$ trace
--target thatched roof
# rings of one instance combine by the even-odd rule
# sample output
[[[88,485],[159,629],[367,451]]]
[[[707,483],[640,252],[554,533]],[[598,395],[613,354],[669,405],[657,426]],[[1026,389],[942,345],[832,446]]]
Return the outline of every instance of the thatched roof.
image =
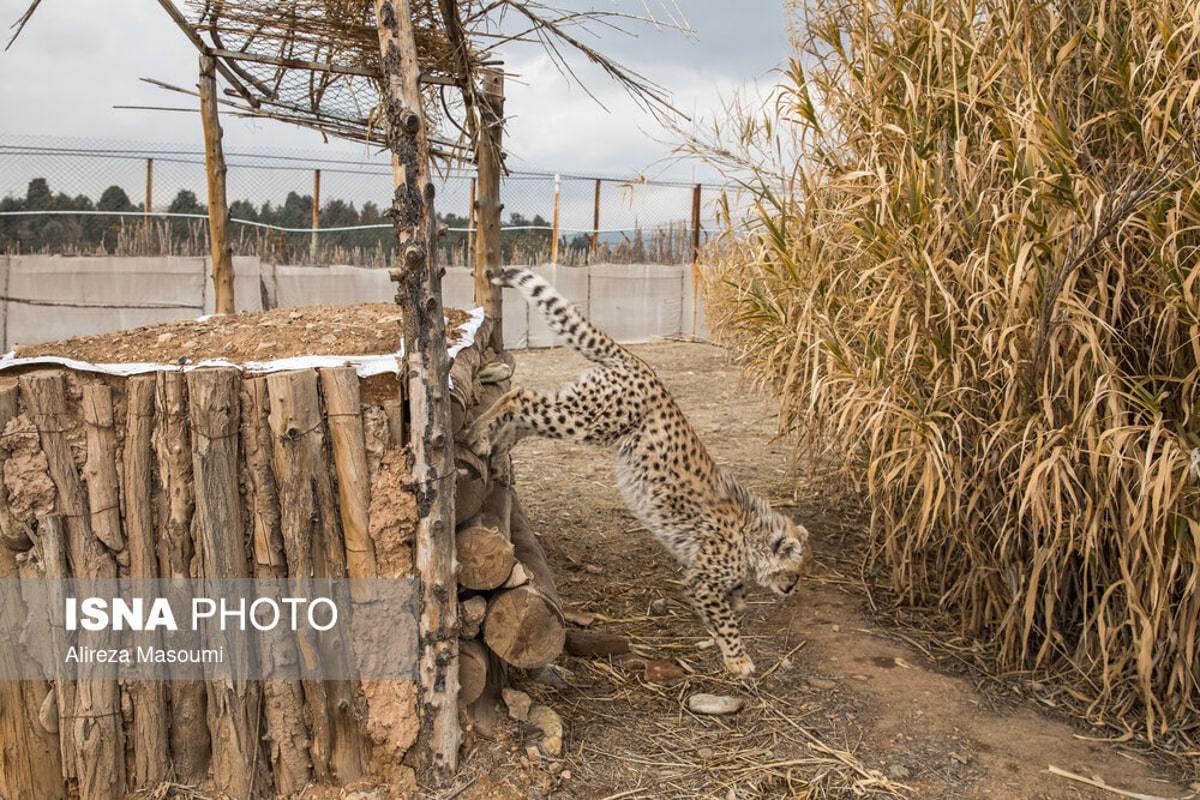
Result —
[[[159,0],[160,4],[198,49],[216,58],[218,71],[230,87],[223,102],[241,114],[278,119],[315,128],[335,137],[382,142],[383,135],[377,112],[381,76],[379,46],[371,0]],[[565,52],[572,50],[596,64],[654,112],[671,109],[665,93],[650,81],[602,55],[583,41],[579,32],[591,26],[613,30],[626,21],[647,18],[618,12],[566,12],[529,0],[411,0],[423,85],[434,153],[446,158],[469,157],[475,121],[472,109],[480,69],[500,66],[496,47],[515,41],[540,43],[569,74]],[[192,93],[186,89],[151,81],[165,88]]]

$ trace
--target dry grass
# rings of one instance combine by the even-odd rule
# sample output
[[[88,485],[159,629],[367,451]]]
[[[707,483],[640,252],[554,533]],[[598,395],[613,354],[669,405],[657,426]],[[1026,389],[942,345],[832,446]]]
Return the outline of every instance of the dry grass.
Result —
[[[780,396],[782,425],[815,453],[834,454],[868,499],[873,524],[868,574],[886,581],[899,604],[938,610],[1009,674],[1025,674],[1061,687],[1061,700],[1097,723],[1117,726],[1179,753],[1200,751],[1200,497],[1188,458],[1200,442],[1195,413],[1200,359],[1200,180],[1197,174],[1197,105],[1200,94],[1200,6],[1184,0],[912,2],[814,0],[797,21],[797,50],[770,105],[691,145],[740,176],[756,202],[749,232],[731,215],[706,277],[711,319],[759,378]]]

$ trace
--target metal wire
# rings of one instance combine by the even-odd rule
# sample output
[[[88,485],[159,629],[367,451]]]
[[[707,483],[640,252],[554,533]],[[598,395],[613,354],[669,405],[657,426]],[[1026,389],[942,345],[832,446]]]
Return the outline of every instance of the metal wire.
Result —
[[[119,252],[123,254],[204,254],[206,246],[206,179],[203,150],[178,144],[90,140],[37,136],[0,135],[0,244],[9,252]],[[272,253],[287,263],[346,263],[386,266],[392,249],[386,212],[392,200],[392,173],[388,154],[366,148],[356,151],[259,149],[242,147],[227,149],[227,191],[232,222],[242,230],[233,243],[236,254]],[[593,260],[679,263],[691,258],[693,192],[701,191],[701,241],[717,228],[718,199],[738,196],[732,187],[598,175],[558,174],[559,260],[577,264]],[[548,258],[554,218],[556,174],[546,170],[514,170],[503,179],[504,218],[501,225],[505,260],[527,261]],[[435,175],[435,206],[444,228],[442,263],[467,263],[475,230],[470,205],[473,173],[457,169]],[[315,170],[320,170],[320,206],[317,226],[311,224]]]

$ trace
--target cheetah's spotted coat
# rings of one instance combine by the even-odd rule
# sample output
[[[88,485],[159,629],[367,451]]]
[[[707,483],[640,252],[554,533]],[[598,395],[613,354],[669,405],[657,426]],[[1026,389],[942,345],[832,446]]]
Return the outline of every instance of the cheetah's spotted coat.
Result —
[[[597,364],[552,396],[517,387],[503,396],[464,433],[464,443],[480,455],[512,446],[522,435],[570,438],[615,449],[617,484],[628,506],[685,569],[684,584],[690,600],[718,645],[726,668],[737,675],[749,675],[755,667],[741,644],[735,613],[744,609],[743,586],[747,577],[783,596],[793,592],[808,554],[808,531],[772,509],[717,466],[671,396],[648,365],[592,325],[546,281],[521,268],[493,272],[493,282],[518,289],[544,314],[552,328],[580,353]]]

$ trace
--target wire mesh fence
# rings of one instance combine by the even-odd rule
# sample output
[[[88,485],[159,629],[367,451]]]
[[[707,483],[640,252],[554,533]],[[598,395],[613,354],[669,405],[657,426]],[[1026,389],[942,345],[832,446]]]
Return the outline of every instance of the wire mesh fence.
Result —
[[[85,140],[39,136],[0,135],[0,244],[7,253],[154,255],[202,255],[207,253],[207,182],[202,149],[181,145]],[[343,152],[233,148],[226,151],[228,196],[234,255],[260,255],[285,264],[387,266],[391,255],[393,233],[385,213],[390,204],[392,178],[387,153],[367,149]],[[682,263],[691,259],[696,230],[702,243],[715,227],[715,213],[723,186],[513,170],[502,179],[502,255],[507,263]],[[436,176],[435,208],[445,230],[439,241],[442,263],[465,266],[473,249],[474,173],[457,171]]]

